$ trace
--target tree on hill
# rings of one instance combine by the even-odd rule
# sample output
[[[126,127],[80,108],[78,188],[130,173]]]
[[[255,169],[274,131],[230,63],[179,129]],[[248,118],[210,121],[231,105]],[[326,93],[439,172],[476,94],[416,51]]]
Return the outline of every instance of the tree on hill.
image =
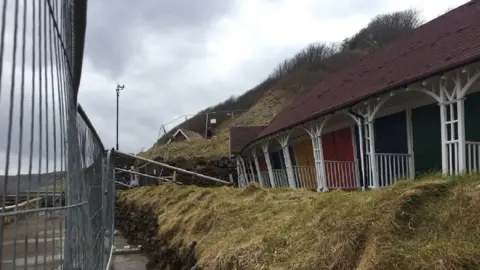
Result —
[[[342,48],[345,50],[351,50],[358,49],[368,51],[375,51],[395,40],[408,34],[413,30],[423,24],[419,11],[414,9],[408,9],[408,10],[390,13],[389,14],[379,15],[372,19],[368,25],[352,37],[343,41]]]

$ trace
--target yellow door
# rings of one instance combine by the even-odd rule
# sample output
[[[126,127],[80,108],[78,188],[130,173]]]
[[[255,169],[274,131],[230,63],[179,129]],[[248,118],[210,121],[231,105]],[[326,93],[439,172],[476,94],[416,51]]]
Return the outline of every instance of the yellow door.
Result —
[[[298,143],[294,145],[294,149],[299,172],[298,173],[302,186],[302,187],[306,187],[310,189],[316,189],[316,181],[315,164],[313,152],[312,141],[308,139]]]

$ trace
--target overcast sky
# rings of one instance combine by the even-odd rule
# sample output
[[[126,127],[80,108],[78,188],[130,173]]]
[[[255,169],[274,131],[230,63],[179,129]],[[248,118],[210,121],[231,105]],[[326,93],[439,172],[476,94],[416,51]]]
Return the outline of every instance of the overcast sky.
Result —
[[[320,41],[337,42],[352,35],[367,24],[375,15],[412,8],[420,9],[425,20],[429,20],[467,1],[463,0],[427,0],[423,1],[405,0],[351,0],[347,1],[317,0],[211,0],[207,1],[183,0],[143,0],[134,2],[130,0],[91,0],[88,4],[88,15],[86,44],[82,78],[79,100],[93,123],[107,148],[115,147],[115,90],[117,83],[126,85],[120,96],[120,148],[125,151],[137,153],[144,147],[149,148],[157,137],[160,126],[184,114],[192,115],[200,110],[224,100],[233,95],[239,95],[261,82],[277,64],[311,43]],[[8,123],[9,81],[3,79],[0,103],[0,175],[4,171]],[[1,41],[6,44],[3,72],[3,78],[10,78],[11,71],[6,69],[11,63],[13,7],[14,1],[9,1],[6,39]],[[18,157],[18,129],[14,124],[12,135],[11,163]],[[31,86],[27,81],[24,87],[27,97],[31,92]],[[29,142],[27,134],[29,129],[25,127],[23,141]],[[61,138],[56,138],[57,146],[61,146]],[[45,138],[54,133],[44,131]],[[15,104],[20,104],[18,91]],[[30,116],[24,119],[25,124],[30,121]],[[27,58],[32,51],[27,47]],[[51,113],[49,125],[54,121]],[[24,157],[28,147],[24,145]],[[17,82],[15,89],[22,88]],[[11,164],[9,171],[16,166]]]

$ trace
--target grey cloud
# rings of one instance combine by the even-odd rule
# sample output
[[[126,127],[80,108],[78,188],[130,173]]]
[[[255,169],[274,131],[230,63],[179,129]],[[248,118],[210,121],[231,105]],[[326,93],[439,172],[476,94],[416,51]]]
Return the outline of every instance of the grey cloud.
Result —
[[[229,12],[234,7],[234,1],[226,0],[216,0],[208,1],[208,6],[202,1],[181,0],[177,1],[155,0],[144,0],[135,4],[128,0],[119,0],[114,3],[107,1],[92,1],[89,5],[87,37],[86,41],[87,55],[98,69],[113,77],[119,76],[126,70],[129,59],[139,50],[139,44],[143,37],[139,32],[148,32],[161,33],[165,35],[177,35],[185,33],[183,38],[194,46],[201,46],[204,41],[205,30],[212,26],[218,18]],[[190,53],[196,53],[191,50],[178,51],[179,56],[189,57]]]
[[[160,58],[153,68],[147,69],[137,65],[130,65],[123,76],[121,83],[126,83],[126,89],[121,93],[120,102],[120,147],[129,151],[139,151],[141,146],[149,147],[156,139],[159,127],[181,114],[190,114],[221,101],[234,94],[238,94],[258,84],[275,66],[280,61],[298,48],[283,48],[264,54],[257,58],[247,60],[241,64],[239,76],[226,78],[219,77],[206,84],[199,84],[190,77],[185,77],[185,74],[192,72],[192,63],[194,68],[201,67],[201,61],[207,59],[206,49],[203,38],[208,34],[208,24],[204,23],[190,25],[180,22],[178,31],[162,32],[157,35],[170,42],[158,44],[159,48],[166,51],[174,61],[168,62]],[[113,82],[107,89],[103,89],[89,79],[84,71],[80,100],[104,140],[114,146],[115,141],[115,94],[113,89],[117,82]],[[121,48],[126,50],[123,54],[129,57],[142,54],[144,52],[134,49]],[[87,40],[94,40],[95,30],[90,20],[87,32]],[[90,42],[87,48],[87,57],[91,59],[99,52],[92,51],[96,49]],[[108,76],[120,72],[99,69],[100,74]],[[116,69],[119,67],[108,62],[104,62],[105,68]],[[171,93],[177,97],[181,96],[181,100],[173,100]],[[98,63],[94,63],[94,67],[99,68]],[[174,23],[165,27],[174,27]],[[205,14],[216,14],[210,11]],[[135,73],[139,67],[141,72]],[[142,28],[141,24],[135,27]]]
[[[319,15],[326,16],[330,18],[344,17],[348,17],[356,15],[363,15],[374,16],[378,14],[381,10],[384,10],[388,3],[387,1],[377,0],[371,0],[367,1],[361,0],[351,0],[349,1],[327,1],[318,3],[318,7]]]
[[[114,5],[106,1],[96,1],[89,4],[85,60],[92,62],[92,72],[97,72],[104,78],[108,78],[112,84],[108,86],[99,86],[84,73],[80,95],[80,100],[99,133],[109,147],[115,144],[115,97],[114,88],[117,83],[126,83],[126,88],[120,98],[120,145],[138,152],[140,139],[143,146],[150,146],[157,136],[159,126],[171,117],[190,111],[192,106],[185,102],[172,102],[169,98],[168,92],[180,88],[174,81],[186,80],[179,76],[194,59],[200,59],[206,55],[206,36],[210,27],[221,17],[229,13],[234,6],[234,1],[217,0],[209,1],[207,5],[200,1],[142,1],[135,5],[129,0],[116,1]],[[146,55],[144,45],[147,35],[153,35],[159,43],[146,45],[157,46],[168,55],[169,60],[157,55]],[[143,59],[136,63],[135,58],[159,59],[153,68],[148,69],[141,67]],[[192,103],[198,103],[197,99]]]
[[[38,93],[38,84],[32,100],[32,86],[28,79],[23,87],[24,98],[22,103],[21,98],[22,88],[16,83],[13,94],[9,91],[5,91],[0,102],[0,165],[1,163],[0,172],[8,171],[9,174],[16,174],[19,167],[24,174],[28,168],[31,161],[32,163],[33,171],[36,172],[40,169],[39,161],[43,164],[40,168],[43,172],[47,171],[60,170],[62,164],[65,165],[66,157],[62,159],[65,149],[63,134],[66,134],[66,120],[60,112],[60,106],[57,89],[50,88],[50,84],[47,92]],[[2,83],[2,89],[10,89],[9,83]],[[6,166],[7,156],[10,157],[8,169]],[[10,108],[12,104],[12,113],[10,116]],[[23,117],[23,123],[20,121]],[[13,96],[13,103],[11,102]]]
[[[5,51],[3,60],[0,103],[0,174],[7,172],[11,174],[16,174],[19,167],[21,172],[28,171],[31,156],[33,171],[39,171],[39,159],[43,163],[42,170],[46,171],[45,165],[49,164],[48,170],[52,171],[55,165],[60,170],[60,153],[62,145],[60,138],[60,116],[59,95],[56,75],[52,76],[52,70],[56,74],[56,67],[50,61],[50,54],[47,54],[47,62],[42,62],[42,69],[37,65],[33,68],[33,60],[28,52],[22,59],[21,52],[22,44],[32,44],[32,32],[27,32],[25,41],[20,35],[17,39],[17,58],[13,63],[13,38],[4,41]],[[12,36],[14,18],[10,15],[7,21],[6,33]],[[8,157],[10,157],[8,167],[6,163]],[[19,25],[19,29],[24,29],[23,25]],[[39,119],[40,114],[42,118],[42,125]],[[33,150],[30,146],[31,141],[33,142]],[[12,105],[12,114],[10,117],[10,109]],[[42,61],[46,55],[42,53]],[[23,125],[20,124],[23,116]],[[32,129],[34,133],[32,137],[31,133]],[[56,120],[54,125],[54,115]],[[40,136],[40,126],[42,131]],[[37,50],[37,56],[40,55]],[[27,25],[31,24],[30,20]]]

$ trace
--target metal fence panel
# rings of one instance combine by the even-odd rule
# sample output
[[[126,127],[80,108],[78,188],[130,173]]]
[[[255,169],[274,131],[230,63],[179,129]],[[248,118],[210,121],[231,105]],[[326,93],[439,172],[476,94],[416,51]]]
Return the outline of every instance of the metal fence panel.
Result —
[[[0,4],[0,239],[2,245],[0,249],[0,269],[52,269],[60,267],[64,269],[105,269],[109,263],[112,251],[114,233],[113,224],[115,191],[112,161],[84,111],[77,103],[77,97],[81,74],[86,18],[86,1],[52,0],[2,0]]]

